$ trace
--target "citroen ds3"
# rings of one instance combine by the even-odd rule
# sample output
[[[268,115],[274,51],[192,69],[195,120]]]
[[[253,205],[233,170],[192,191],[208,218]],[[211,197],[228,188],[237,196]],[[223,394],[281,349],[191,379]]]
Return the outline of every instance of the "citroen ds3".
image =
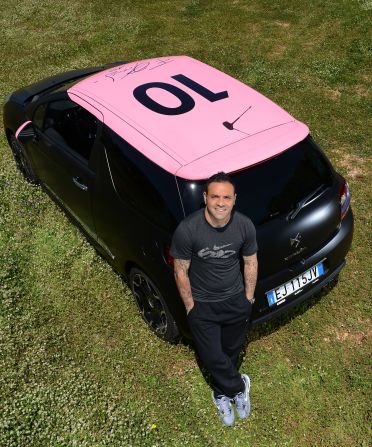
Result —
[[[238,194],[236,209],[252,218],[257,230],[259,273],[252,316],[253,324],[265,321],[301,302],[335,279],[345,264],[345,257],[352,242],[353,222],[348,183],[335,169],[311,136],[308,127],[267,98],[248,86],[220,71],[190,57],[177,56],[122,63],[64,73],[16,91],[7,98],[4,107],[4,128],[18,168],[29,182],[41,185],[83,231],[96,248],[129,283],[139,310],[144,320],[157,335],[167,340],[175,340],[181,334],[189,334],[184,308],[174,281],[169,246],[174,229],[185,216],[203,206],[202,194],[206,178],[219,171],[229,172],[235,182]]]

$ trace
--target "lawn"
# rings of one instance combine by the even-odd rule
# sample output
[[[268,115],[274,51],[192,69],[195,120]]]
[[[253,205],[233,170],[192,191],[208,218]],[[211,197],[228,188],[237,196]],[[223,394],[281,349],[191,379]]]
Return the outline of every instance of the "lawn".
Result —
[[[119,60],[133,60],[164,55],[187,54],[209,63],[263,92],[307,125],[340,173],[350,182],[355,223],[354,242],[337,286],[277,321],[251,331],[240,369],[251,375],[252,416],[229,430],[220,424],[192,348],[188,343],[168,344],[158,339],[146,328],[137,312],[129,289],[41,189],[27,184],[17,171],[3,131],[0,137],[0,447],[145,446],[257,446],[262,447],[287,446],[366,447],[372,445],[370,409],[371,393],[371,208],[372,198],[370,130],[371,37],[370,28],[372,5],[371,0],[190,1],[92,1],[10,0],[2,4],[0,19],[1,39],[0,98],[25,85],[61,71]]]

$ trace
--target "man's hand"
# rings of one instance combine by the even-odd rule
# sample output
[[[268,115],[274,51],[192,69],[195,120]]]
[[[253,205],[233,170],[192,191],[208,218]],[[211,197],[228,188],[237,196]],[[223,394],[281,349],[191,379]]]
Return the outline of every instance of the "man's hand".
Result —
[[[254,255],[248,256],[243,256],[244,264],[244,273],[245,291],[247,299],[253,304],[254,300],[254,293],[257,280],[258,265],[256,252]]]
[[[193,308],[195,304],[194,301],[191,306],[187,306],[186,309],[186,310],[187,316]]]
[[[185,306],[187,314],[190,312],[194,305],[194,301],[192,295],[190,281],[188,275],[188,271],[190,266],[191,260],[174,259],[174,270],[175,280],[181,297]]]

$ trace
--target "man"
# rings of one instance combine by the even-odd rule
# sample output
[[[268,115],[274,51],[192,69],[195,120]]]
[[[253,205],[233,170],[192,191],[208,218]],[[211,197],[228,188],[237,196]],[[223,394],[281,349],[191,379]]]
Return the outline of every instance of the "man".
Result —
[[[235,417],[231,402],[234,402],[239,418],[244,419],[249,416],[250,408],[249,392],[250,380],[248,376],[238,372],[237,365],[240,352],[244,344],[252,307],[257,277],[257,248],[255,228],[250,219],[233,209],[236,199],[235,187],[228,175],[220,171],[207,180],[204,196],[205,207],[188,216],[180,223],[173,236],[171,253],[174,258],[174,272],[178,289],[186,309],[188,321],[198,355],[211,377],[213,391],[212,397],[224,424],[230,426],[234,424]],[[241,256],[244,262],[244,282],[241,271]]]

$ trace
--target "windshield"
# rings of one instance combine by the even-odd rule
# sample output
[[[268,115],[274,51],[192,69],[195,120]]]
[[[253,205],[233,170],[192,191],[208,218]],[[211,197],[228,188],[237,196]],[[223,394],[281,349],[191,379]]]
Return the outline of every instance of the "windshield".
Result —
[[[307,137],[306,139],[284,152],[271,159],[246,169],[230,174],[236,186],[237,200],[235,208],[250,217],[256,226],[277,216],[297,209],[316,193],[331,186],[333,177],[330,165],[322,153],[315,144],[311,137]],[[186,215],[204,206],[203,195],[205,181],[194,181],[177,178]]]

